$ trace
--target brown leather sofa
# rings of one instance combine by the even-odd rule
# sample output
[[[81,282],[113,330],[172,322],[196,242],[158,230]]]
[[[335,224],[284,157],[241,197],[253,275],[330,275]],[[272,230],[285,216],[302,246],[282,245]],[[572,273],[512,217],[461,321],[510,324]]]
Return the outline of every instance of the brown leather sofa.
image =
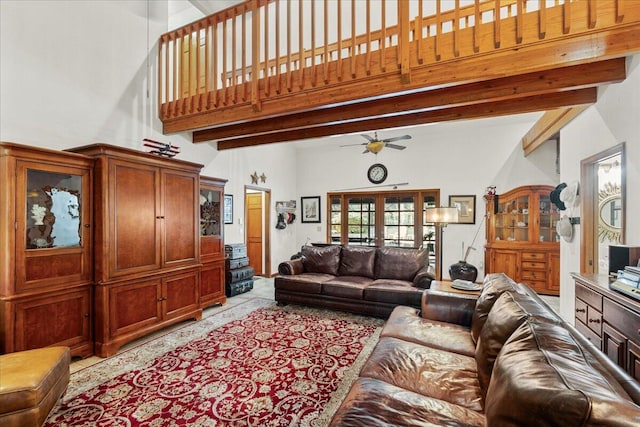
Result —
[[[386,247],[378,248],[372,247],[331,245],[322,247],[310,246],[303,247],[299,258],[284,262],[279,265],[279,275],[275,279],[275,299],[279,304],[292,303],[317,306],[387,318],[396,306],[403,305],[419,308],[423,290],[429,287],[435,277],[428,265],[428,250],[419,249]]]
[[[517,284],[503,274],[490,274],[485,279],[480,297],[447,292],[425,291],[421,310],[400,306],[395,309],[384,327],[379,341],[331,422],[330,426],[495,426],[499,427],[532,426],[604,426],[627,427],[640,426],[640,385],[556,314],[527,285]]]

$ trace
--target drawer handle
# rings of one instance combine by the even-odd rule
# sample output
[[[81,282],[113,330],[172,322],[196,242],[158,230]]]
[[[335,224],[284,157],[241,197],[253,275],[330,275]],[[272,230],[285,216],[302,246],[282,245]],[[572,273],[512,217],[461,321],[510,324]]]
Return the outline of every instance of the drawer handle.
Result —
[[[585,313],[586,311],[586,309],[582,309],[584,308],[580,309],[576,309],[576,312],[579,313]]]
[[[598,323],[598,324],[600,323],[600,319],[589,319],[589,321],[588,319],[589,323]]]

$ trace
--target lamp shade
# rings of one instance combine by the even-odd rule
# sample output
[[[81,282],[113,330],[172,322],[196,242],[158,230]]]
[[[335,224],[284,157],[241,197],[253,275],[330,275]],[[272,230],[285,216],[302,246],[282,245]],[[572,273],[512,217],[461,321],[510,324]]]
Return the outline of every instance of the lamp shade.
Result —
[[[424,212],[424,219],[425,223],[458,223],[458,209],[455,207],[433,207],[431,208],[426,208]]]

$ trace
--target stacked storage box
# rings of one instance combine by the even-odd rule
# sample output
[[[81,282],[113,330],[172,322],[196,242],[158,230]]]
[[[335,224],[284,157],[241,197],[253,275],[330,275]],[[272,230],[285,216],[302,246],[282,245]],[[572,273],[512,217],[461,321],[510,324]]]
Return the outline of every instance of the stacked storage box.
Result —
[[[253,277],[254,271],[253,267],[249,266],[249,259],[247,255],[246,245],[242,244],[226,244],[225,249],[226,277],[226,284],[225,289],[227,298],[233,296],[249,291],[253,288]]]

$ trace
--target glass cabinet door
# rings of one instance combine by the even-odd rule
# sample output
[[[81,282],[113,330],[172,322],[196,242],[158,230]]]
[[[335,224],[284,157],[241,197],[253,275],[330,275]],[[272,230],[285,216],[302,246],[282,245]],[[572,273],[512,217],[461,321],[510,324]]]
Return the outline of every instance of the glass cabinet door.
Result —
[[[495,226],[496,240],[517,241],[525,241],[529,240],[529,226],[530,222],[529,205],[529,196],[525,195],[502,201],[498,205],[498,212],[496,213]]]
[[[540,194],[539,205],[540,225],[538,238],[539,242],[559,242],[559,236],[556,231],[556,225],[560,217],[560,212],[556,206],[551,201],[549,195],[544,194]]]
[[[214,235],[219,236],[221,233],[221,206],[222,194],[221,190],[209,187],[200,187],[200,236],[209,236]]]
[[[26,202],[26,249],[79,247],[82,242],[81,216],[82,190],[82,176],[39,170],[27,169]]]

